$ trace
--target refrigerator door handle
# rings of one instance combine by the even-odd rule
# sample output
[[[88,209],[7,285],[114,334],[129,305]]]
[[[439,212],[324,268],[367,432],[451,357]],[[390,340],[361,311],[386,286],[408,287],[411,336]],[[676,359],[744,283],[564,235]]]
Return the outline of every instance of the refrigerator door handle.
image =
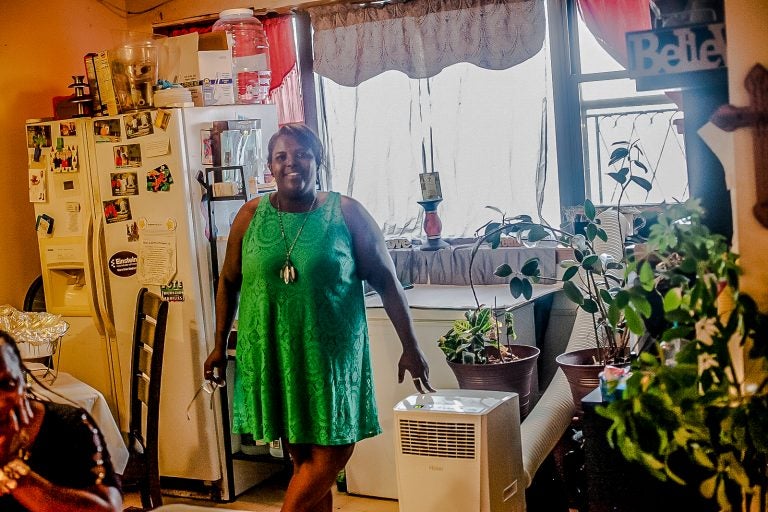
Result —
[[[111,306],[109,280],[108,276],[104,275],[104,270],[101,271],[102,300],[98,301],[100,314],[101,318],[104,323],[107,334],[110,339],[116,339],[116,329],[113,321]],[[103,219],[99,218],[98,223],[98,232],[94,238],[96,242],[93,247],[93,257],[94,265],[98,262],[103,262],[106,256],[104,250],[104,223]]]
[[[89,220],[87,228],[87,237],[88,251],[91,256],[92,263],[89,267],[89,276],[92,284],[90,297],[91,305],[92,317],[97,331],[101,336],[105,336],[106,332],[104,319],[101,311],[99,295],[100,284],[97,280],[98,276],[95,268],[99,260],[93,258],[94,252],[94,225],[92,216]]]

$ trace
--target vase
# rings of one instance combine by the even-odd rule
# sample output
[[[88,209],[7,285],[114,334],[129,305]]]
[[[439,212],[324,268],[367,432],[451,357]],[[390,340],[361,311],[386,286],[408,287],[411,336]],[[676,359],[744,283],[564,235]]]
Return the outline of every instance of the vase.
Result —
[[[563,353],[556,357],[556,362],[563,371],[569,383],[576,411],[578,415],[582,415],[583,411],[581,403],[582,398],[600,385],[598,374],[604,369],[605,365],[601,363],[595,363],[594,361],[604,360],[602,356],[602,349],[592,348]]]
[[[532,376],[540,351],[537,347],[525,345],[509,345],[510,352],[519,358],[518,359],[499,363],[485,364],[467,364],[448,362],[456,377],[461,389],[508,391],[517,393],[519,397],[520,415],[521,421],[525,418],[530,410]]]

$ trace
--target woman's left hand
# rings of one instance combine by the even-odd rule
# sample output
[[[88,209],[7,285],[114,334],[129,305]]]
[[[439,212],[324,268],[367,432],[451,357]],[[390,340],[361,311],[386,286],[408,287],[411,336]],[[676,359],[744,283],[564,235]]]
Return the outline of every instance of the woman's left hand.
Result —
[[[435,390],[429,385],[429,367],[423,354],[417,346],[411,349],[404,350],[398,364],[398,382],[403,383],[406,369],[410,373],[413,378],[413,382],[415,387],[419,393],[434,392]]]

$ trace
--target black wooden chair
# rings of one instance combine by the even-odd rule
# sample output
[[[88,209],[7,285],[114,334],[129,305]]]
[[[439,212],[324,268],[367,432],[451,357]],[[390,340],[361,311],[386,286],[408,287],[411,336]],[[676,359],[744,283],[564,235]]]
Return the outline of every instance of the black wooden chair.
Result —
[[[162,505],[158,455],[159,413],[164,346],[168,308],[168,302],[143,287],[138,293],[134,331],[131,371],[131,381],[129,429],[126,441],[129,452],[129,460],[122,479],[124,487],[138,486],[141,497],[141,503],[145,510],[150,510]]]

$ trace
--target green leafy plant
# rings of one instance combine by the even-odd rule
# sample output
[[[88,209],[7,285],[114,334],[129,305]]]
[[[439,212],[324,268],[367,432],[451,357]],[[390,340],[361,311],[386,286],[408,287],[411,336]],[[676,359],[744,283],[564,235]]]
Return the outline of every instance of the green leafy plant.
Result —
[[[583,234],[569,232],[543,223],[533,222],[530,216],[524,215],[509,217],[498,209],[492,208],[503,215],[501,221],[487,223],[483,237],[494,247],[499,246],[502,235],[513,236],[531,243],[552,239],[573,250],[574,258],[559,263],[565,269],[562,279],[564,292],[569,299],[592,315],[596,346],[602,364],[625,362],[631,332],[643,334],[642,316],[651,316],[651,306],[645,297],[626,294],[622,289],[633,276],[626,271],[630,256],[625,249],[624,240],[628,233],[619,232],[619,240],[611,240],[602,225],[595,206],[588,198],[583,204],[583,214],[587,222]],[[641,175],[649,172],[641,160],[642,151],[637,140],[616,142],[608,165],[620,164],[619,171],[607,173],[617,184],[619,191],[616,213],[619,227],[622,225],[621,203],[629,186],[637,186],[647,191],[651,190],[651,183]],[[533,291],[532,283],[540,283],[541,275],[538,258],[530,258],[518,271],[505,264],[500,265],[494,273],[502,278],[515,274],[510,281],[510,290],[514,298],[522,296],[529,300]],[[595,244],[597,240],[621,248],[621,259],[600,252]]]
[[[657,353],[645,352],[635,361],[622,398],[597,410],[612,421],[607,438],[627,459],[639,462],[659,479],[698,487],[702,495],[716,501],[722,510],[766,510],[768,483],[768,316],[760,312],[752,299],[740,291],[737,255],[729,250],[723,238],[712,234],[700,223],[700,209],[693,209],[689,222],[676,222],[680,207],[671,207],[664,211],[651,231],[646,253],[636,258],[631,267],[644,277],[630,282],[625,291],[630,297],[643,296],[659,306],[662,320],[658,329]],[[750,379],[746,379],[739,363],[742,355],[745,359]]]
[[[506,310],[498,320],[491,308],[484,307],[478,304],[477,308],[465,312],[465,318],[454,321],[453,325],[446,334],[439,338],[438,345],[444,353],[448,361],[452,362],[470,364],[489,364],[516,358],[509,350],[510,339],[516,339],[513,314]],[[506,337],[506,346],[500,343],[502,329]],[[496,349],[490,351],[489,347]]]

